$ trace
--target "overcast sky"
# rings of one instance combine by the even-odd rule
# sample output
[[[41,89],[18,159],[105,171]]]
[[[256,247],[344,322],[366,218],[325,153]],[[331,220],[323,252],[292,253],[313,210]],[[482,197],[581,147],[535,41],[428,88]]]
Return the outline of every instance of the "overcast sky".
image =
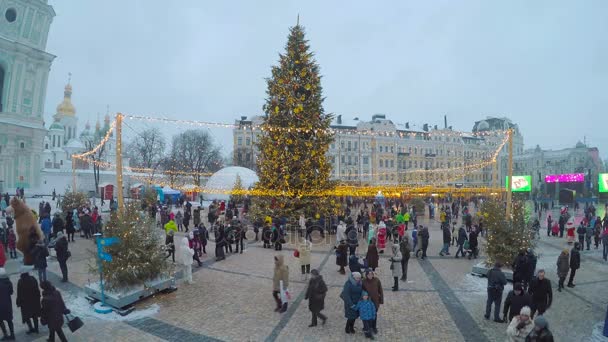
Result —
[[[443,114],[455,129],[471,131],[475,121],[489,116],[507,116],[520,125],[527,147],[560,148],[573,146],[585,137],[589,145],[599,146],[602,157],[608,157],[608,1],[384,1],[203,1],[117,0],[95,1],[49,0],[57,14],[51,27],[47,51],[57,56],[51,69],[45,111],[49,120],[61,98],[68,72],[72,72],[73,98],[82,125],[110,106],[109,111],[231,123],[242,115],[253,116],[261,113],[266,89],[265,79],[284,48],[289,27],[295,25],[298,12],[321,69],[326,111],[348,118],[370,118],[373,113],[384,113],[396,123],[443,124]],[[231,129],[213,130],[214,136],[229,149],[232,144]]]

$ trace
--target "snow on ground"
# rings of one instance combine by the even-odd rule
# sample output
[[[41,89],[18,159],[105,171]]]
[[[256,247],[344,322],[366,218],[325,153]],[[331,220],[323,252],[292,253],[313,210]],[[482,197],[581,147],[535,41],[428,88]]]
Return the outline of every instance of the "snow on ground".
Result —
[[[487,297],[487,277],[480,277],[469,273],[464,276],[462,281],[459,283],[457,288],[464,292],[467,292],[468,296],[462,296],[460,300],[465,300],[471,302],[479,303],[479,297]],[[512,285],[509,281],[503,290],[503,296],[506,296],[507,293],[512,290]]]
[[[595,326],[590,337],[585,340],[585,341],[592,342],[608,342],[608,337],[603,336],[604,322],[600,322],[595,325]]]
[[[141,309],[137,309],[125,316],[122,316],[114,312],[107,314],[100,314],[95,312],[92,306],[82,293],[78,295],[64,293],[64,300],[67,308],[71,311],[73,315],[80,317],[82,319],[89,319],[93,318],[108,321],[126,321],[135,320],[152,316],[159,312],[160,307],[156,304],[153,304],[147,307]]]

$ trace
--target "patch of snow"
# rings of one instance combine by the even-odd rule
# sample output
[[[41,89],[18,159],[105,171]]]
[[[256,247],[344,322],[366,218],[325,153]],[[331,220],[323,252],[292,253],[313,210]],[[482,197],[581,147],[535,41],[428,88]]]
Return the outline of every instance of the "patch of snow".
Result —
[[[595,326],[590,337],[584,341],[593,342],[608,342],[608,338],[603,335],[604,326],[604,322],[600,322],[595,325]]]
[[[141,309],[137,309],[125,316],[122,316],[114,312],[107,314],[101,314],[94,311],[93,307],[86,298],[84,294],[76,295],[66,294],[64,298],[67,308],[71,311],[73,315],[80,317],[82,319],[92,318],[107,321],[127,321],[150,317],[158,313],[160,308],[157,304],[153,304],[147,307]]]
[[[470,295],[487,296],[487,281],[488,281],[486,277],[481,277],[467,273],[464,277],[460,284],[458,284],[458,289],[465,292],[472,294]],[[512,284],[508,282],[504,289],[503,294],[505,295],[512,290]]]

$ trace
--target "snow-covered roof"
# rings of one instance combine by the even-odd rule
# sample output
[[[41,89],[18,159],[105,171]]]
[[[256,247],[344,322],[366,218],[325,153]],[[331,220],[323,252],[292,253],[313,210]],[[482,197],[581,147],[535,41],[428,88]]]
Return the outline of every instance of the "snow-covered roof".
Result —
[[[70,140],[69,140],[67,144],[64,146],[67,148],[84,149],[85,147],[83,143],[79,140],[74,138]]]

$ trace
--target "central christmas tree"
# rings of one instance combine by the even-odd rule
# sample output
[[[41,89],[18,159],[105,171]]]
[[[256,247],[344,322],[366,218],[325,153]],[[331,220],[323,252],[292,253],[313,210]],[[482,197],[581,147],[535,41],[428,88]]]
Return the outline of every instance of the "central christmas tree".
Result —
[[[296,217],[305,210],[307,214],[317,213],[322,214],[331,209],[328,195],[335,185],[329,180],[331,168],[326,156],[333,137],[330,127],[332,116],[324,112],[319,70],[304,34],[303,27],[298,24],[290,30],[285,54],[280,54],[279,65],[272,68],[272,75],[267,81],[268,86],[266,102],[264,106],[265,117],[262,126],[263,132],[258,143],[259,155],[257,162],[259,181],[256,185],[256,190],[263,195],[254,199],[253,208],[254,215],[269,215],[275,217]]]

